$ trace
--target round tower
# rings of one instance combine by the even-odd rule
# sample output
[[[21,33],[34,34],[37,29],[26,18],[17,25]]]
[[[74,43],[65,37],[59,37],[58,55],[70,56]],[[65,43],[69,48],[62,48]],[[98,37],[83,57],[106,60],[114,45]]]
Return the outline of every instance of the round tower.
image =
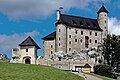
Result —
[[[108,12],[104,6],[102,6],[97,13],[98,17],[97,16],[98,22],[98,23],[101,29],[103,30],[101,34],[101,38],[102,38],[101,42],[103,43],[103,41],[107,38],[108,32]]]

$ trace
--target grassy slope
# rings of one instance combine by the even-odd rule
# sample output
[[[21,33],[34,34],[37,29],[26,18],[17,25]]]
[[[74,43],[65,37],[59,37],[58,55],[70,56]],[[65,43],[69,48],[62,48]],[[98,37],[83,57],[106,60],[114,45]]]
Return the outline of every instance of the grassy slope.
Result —
[[[19,64],[14,64],[4,63],[0,63],[0,80],[83,80],[83,78],[80,78],[82,77],[76,75],[69,72],[62,71],[51,67],[36,65]]]

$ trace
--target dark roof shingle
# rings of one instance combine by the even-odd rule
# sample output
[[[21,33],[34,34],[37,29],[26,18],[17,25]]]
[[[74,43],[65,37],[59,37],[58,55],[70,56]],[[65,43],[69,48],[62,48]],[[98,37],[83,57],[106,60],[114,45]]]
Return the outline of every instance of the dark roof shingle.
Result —
[[[94,19],[82,17],[69,15],[61,14],[60,16],[60,20],[57,21],[56,25],[59,24],[64,24],[71,27],[79,28],[88,29],[95,30],[102,31],[102,30],[99,26],[97,19]]]
[[[85,68],[91,68],[91,66],[87,63],[82,67]]]
[[[100,12],[104,12],[109,13],[104,6],[102,6],[97,13],[98,15]]]
[[[48,35],[41,39],[46,40],[54,40],[56,37],[56,31]]]
[[[19,44],[19,46],[34,46],[39,49],[40,49],[40,48],[30,36],[29,37],[25,39],[22,43]]]

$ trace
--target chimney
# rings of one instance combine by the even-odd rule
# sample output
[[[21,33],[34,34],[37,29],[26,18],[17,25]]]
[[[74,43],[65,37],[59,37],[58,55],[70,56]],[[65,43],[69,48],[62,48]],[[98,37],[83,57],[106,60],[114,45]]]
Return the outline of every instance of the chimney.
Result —
[[[57,21],[60,20],[60,14],[61,14],[60,10],[57,10]]]

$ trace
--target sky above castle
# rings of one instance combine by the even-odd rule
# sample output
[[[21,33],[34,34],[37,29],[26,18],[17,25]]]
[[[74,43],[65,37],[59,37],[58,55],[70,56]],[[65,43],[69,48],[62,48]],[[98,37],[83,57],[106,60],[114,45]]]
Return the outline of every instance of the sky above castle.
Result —
[[[19,43],[20,43],[27,37],[31,35],[41,48],[41,50],[39,50],[38,55],[42,55],[43,53],[43,41],[40,39],[52,32],[55,31],[56,14],[56,10],[60,9],[59,8],[59,7],[63,7],[63,8],[61,12],[65,14],[80,16],[92,18],[96,18],[97,14],[97,12],[102,5],[104,5],[109,12],[109,32],[112,34],[120,35],[120,0],[0,0],[0,53],[4,53],[7,54],[10,58],[11,54],[11,49],[17,47]]]

